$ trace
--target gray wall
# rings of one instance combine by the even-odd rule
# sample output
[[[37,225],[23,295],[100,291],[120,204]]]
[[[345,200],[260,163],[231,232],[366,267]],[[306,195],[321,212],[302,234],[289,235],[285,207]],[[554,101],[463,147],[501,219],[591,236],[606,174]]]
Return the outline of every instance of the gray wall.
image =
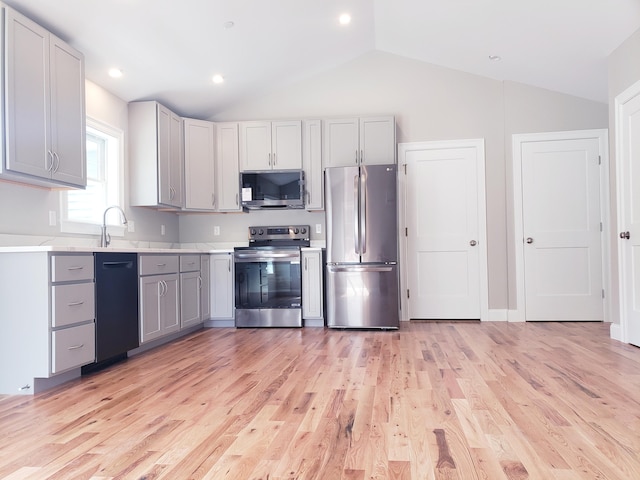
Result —
[[[511,82],[502,82],[432,65],[381,52],[372,52],[342,66],[291,86],[248,101],[213,117],[218,121],[339,116],[346,115],[395,114],[397,123],[397,139],[398,143],[437,140],[485,138],[489,282],[489,308],[494,309],[515,308],[515,273],[512,260],[514,255],[511,174],[511,134],[607,127],[607,105]],[[271,211],[245,215],[229,215],[223,218],[208,216],[180,216],[181,242],[229,240],[238,235],[246,239],[246,227],[250,224],[280,222]],[[318,223],[319,214],[297,213],[295,218],[310,224]],[[213,225],[221,225],[221,237],[213,237]]]
[[[616,175],[617,169],[615,140],[616,136],[615,115],[615,98],[632,85],[640,81],[640,28],[612,53],[608,58],[609,113],[610,174],[612,186],[611,191],[611,217],[612,221],[611,238],[611,246],[613,262],[611,271],[613,291],[611,298],[619,299],[618,238],[618,232],[623,229],[617,225],[617,213],[616,209],[617,203]],[[612,322],[619,323],[620,312],[618,302],[612,301]]]

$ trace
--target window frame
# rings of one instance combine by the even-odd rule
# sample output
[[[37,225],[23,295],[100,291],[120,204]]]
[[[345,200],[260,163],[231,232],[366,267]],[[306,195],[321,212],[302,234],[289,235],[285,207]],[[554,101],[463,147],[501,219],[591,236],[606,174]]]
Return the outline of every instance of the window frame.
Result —
[[[125,184],[124,165],[125,150],[124,137],[124,131],[118,128],[88,116],[86,116],[86,128],[90,128],[113,138],[117,141],[118,169],[118,187],[117,202],[113,202],[120,206],[124,206],[124,188]],[[86,222],[75,220],[69,220],[68,215],[68,191],[63,191],[60,196],[60,231],[63,233],[68,233],[88,235],[101,235],[102,220]],[[119,217],[110,214],[107,219],[107,225],[109,225],[109,234],[114,237],[123,237],[127,228],[119,222]]]

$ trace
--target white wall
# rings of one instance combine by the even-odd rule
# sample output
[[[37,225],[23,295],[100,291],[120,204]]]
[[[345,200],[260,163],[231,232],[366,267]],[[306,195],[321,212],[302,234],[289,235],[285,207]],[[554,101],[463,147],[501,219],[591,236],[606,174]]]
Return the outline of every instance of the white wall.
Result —
[[[615,299],[619,298],[618,241],[619,243],[618,232],[623,230],[617,223],[617,191],[615,184],[617,165],[615,137],[616,133],[615,122],[615,97],[640,80],[640,29],[631,36],[610,55],[608,60],[609,112],[610,175],[612,180],[611,197],[611,210],[612,228],[610,240],[613,260],[612,271],[612,287],[611,298]],[[614,300],[612,304],[612,319],[613,323],[619,323],[620,312],[618,303]]]
[[[49,226],[49,212],[54,211],[58,222],[60,218],[60,191],[37,188],[16,184],[0,183],[0,234],[27,235],[42,237],[68,237],[70,243],[81,236],[60,233],[59,223],[55,226]],[[129,207],[129,192],[128,175],[125,173],[125,199],[124,208],[129,219],[135,222],[135,233],[125,233],[124,240],[169,243],[177,243],[179,238],[179,222],[176,215],[139,207]],[[93,118],[125,132],[125,144],[127,140],[127,103],[90,81],[86,81],[86,114]],[[82,236],[83,240],[90,238],[98,245],[99,235]],[[165,224],[166,233],[163,237],[160,233],[160,224]],[[125,171],[128,172],[128,157],[125,147]],[[7,244],[12,242],[5,237],[2,243]],[[20,237],[20,241],[24,241],[24,237]]]
[[[395,114],[397,123],[397,142],[477,138],[485,138],[489,277],[489,308],[494,309],[515,308],[515,277],[509,264],[509,252],[513,250],[513,222],[511,216],[510,137],[512,133],[535,132],[607,127],[607,105],[532,87],[480,77],[381,52],[371,52],[342,66],[259,98],[253,99],[215,116],[213,120],[223,121],[261,119],[318,117],[349,115]],[[220,219],[215,216],[181,216],[181,241],[215,241],[220,237],[213,237],[213,224],[223,225],[221,238],[228,239],[224,234],[246,236],[245,226],[260,221],[277,223],[278,219],[269,212],[260,212],[261,218],[255,214],[233,215]],[[315,224],[318,214],[300,217],[306,223]],[[514,291],[512,300],[509,291]]]

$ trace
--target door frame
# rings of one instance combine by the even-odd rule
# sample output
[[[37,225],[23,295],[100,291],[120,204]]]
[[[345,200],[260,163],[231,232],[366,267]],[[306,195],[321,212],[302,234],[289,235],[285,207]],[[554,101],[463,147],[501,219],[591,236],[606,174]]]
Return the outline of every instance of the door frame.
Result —
[[[603,300],[603,308],[604,322],[610,322],[611,295],[612,291],[611,278],[610,223],[610,195],[608,133],[608,129],[594,129],[588,130],[534,133],[526,134],[513,134],[512,139],[513,153],[512,157],[514,229],[516,297],[516,308],[509,310],[508,320],[512,322],[526,322],[525,293],[524,250],[522,183],[522,144],[529,142],[589,139],[597,139],[599,143],[599,152],[601,160],[600,191],[600,202],[602,225],[601,259],[602,269],[602,285],[605,292]]]
[[[627,160],[620,157],[624,149],[624,144],[628,141],[628,137],[621,129],[624,111],[624,105],[631,100],[640,95],[640,82],[639,80],[614,98],[615,114],[615,138],[617,194],[617,225],[619,230],[622,230],[625,220],[626,206],[624,202],[622,187],[623,183],[622,173],[623,175],[622,163]],[[625,309],[626,301],[626,292],[624,284],[624,274],[623,267],[625,258],[620,247],[617,248],[618,268],[618,295],[619,307],[618,305],[620,324],[612,323],[610,331],[610,337],[629,344],[628,333],[629,318]]]
[[[413,151],[426,150],[437,150],[459,148],[474,148],[476,152],[477,168],[478,226],[479,264],[479,275],[480,321],[489,321],[488,290],[488,257],[486,199],[485,168],[485,143],[484,138],[472,139],[398,143],[398,210],[399,226],[398,230],[400,263],[399,277],[400,281],[400,321],[409,321],[408,302],[406,295],[408,284],[408,265],[407,261],[408,239],[406,235],[407,221],[406,215],[407,209],[406,162],[406,154]]]

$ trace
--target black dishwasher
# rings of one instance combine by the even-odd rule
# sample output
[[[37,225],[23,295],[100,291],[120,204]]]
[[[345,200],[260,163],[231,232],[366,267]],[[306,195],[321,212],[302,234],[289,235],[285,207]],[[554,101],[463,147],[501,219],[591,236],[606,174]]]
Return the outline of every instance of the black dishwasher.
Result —
[[[88,373],[112,364],[127,357],[127,352],[139,346],[138,293],[138,257],[136,253],[102,252],[95,252],[94,257],[95,264],[96,346],[96,363],[84,366],[81,373]]]

